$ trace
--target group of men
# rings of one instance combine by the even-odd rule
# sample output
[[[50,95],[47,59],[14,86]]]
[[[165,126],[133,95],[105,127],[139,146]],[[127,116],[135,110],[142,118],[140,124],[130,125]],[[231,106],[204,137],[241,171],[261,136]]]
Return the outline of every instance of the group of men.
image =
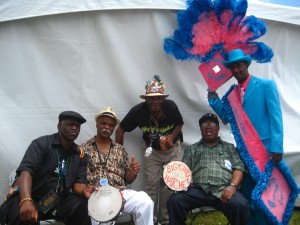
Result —
[[[108,106],[95,116],[96,128],[96,135],[79,146],[74,142],[79,134],[81,125],[87,121],[78,112],[68,111],[60,112],[57,133],[40,137],[31,142],[17,170],[17,176],[15,184],[6,201],[0,207],[0,223],[10,225],[39,224],[40,220],[53,218],[64,221],[66,225],[80,225],[97,224],[95,220],[90,218],[88,211],[88,200],[94,191],[98,190],[99,182],[105,180],[110,185],[120,190],[125,201],[123,211],[134,214],[138,225],[164,224],[179,225],[184,225],[189,211],[200,206],[211,206],[223,212],[231,225],[246,224],[268,224],[268,220],[252,202],[250,196],[255,184],[234,145],[223,140],[219,136],[220,125],[217,116],[211,113],[204,114],[199,120],[201,140],[185,149],[182,160],[190,169],[192,173],[192,182],[187,190],[175,192],[163,186],[160,181],[163,168],[169,162],[180,159],[180,151],[183,138],[182,132],[183,118],[176,104],[172,100],[166,99],[168,95],[164,93],[165,86],[159,76],[155,75],[145,86],[146,94],[139,96],[145,101],[133,107],[120,123],[113,109]],[[232,73],[238,82],[237,88],[243,85],[246,93],[240,103],[262,140],[274,163],[278,163],[282,157],[282,119],[278,93],[274,82],[250,75],[248,71],[251,60],[242,50],[238,49],[229,53],[229,58],[224,64]],[[140,171],[140,165],[133,155],[129,157],[127,152],[123,146],[124,134],[133,130],[138,127],[143,132],[144,149],[145,192],[127,189],[126,185],[132,183]],[[223,104],[215,92],[208,92],[209,104],[225,124],[229,121]],[[115,142],[111,137],[116,127]]]

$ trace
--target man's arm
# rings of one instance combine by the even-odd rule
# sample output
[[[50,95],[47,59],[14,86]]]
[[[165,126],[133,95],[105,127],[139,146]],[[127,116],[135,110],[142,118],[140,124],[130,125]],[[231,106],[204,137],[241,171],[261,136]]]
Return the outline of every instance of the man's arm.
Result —
[[[124,132],[125,134],[124,130],[119,126],[121,125],[119,125],[116,130],[115,138],[115,142],[120,144],[123,145],[124,139]]]
[[[169,146],[173,146],[173,142],[174,138],[176,138],[181,131],[182,129],[183,124],[177,124],[174,129],[172,133],[166,137],[167,139],[167,145]]]
[[[231,184],[235,184],[237,188],[238,187],[239,187],[242,181],[243,177],[243,171],[239,170],[235,169],[237,170],[234,170],[231,181]]]
[[[125,177],[125,182],[128,184],[130,184],[136,179],[137,175],[140,171],[140,165],[136,160],[135,162],[135,158],[134,155],[132,155],[130,165],[130,169],[126,172]]]
[[[225,188],[221,196],[221,198],[222,202],[226,202],[236,193],[237,189],[240,185],[242,181],[243,177],[243,172],[240,170],[234,170],[233,173],[230,185]]]
[[[37,222],[38,216],[38,212],[35,206],[31,197],[32,183],[32,175],[27,171],[22,171],[18,180],[19,191],[20,195],[20,218],[22,222],[28,223],[33,222],[33,223]]]
[[[227,124],[228,122],[227,114],[224,108],[223,104],[218,96],[219,95],[215,92],[208,91],[207,97],[208,99],[209,105],[215,112],[217,114],[224,124]]]
[[[269,113],[270,126],[271,138],[270,155],[270,159],[274,161],[275,165],[281,161],[283,152],[283,130],[282,113],[280,103],[279,96],[276,85],[274,81],[270,81],[268,85],[266,85],[266,91],[267,95],[266,98],[266,102]]]

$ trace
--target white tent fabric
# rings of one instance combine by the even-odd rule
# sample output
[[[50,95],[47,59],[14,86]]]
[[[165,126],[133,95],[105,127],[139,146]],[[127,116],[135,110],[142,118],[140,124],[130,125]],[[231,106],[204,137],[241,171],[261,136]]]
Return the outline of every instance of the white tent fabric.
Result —
[[[145,82],[155,74],[159,74],[166,85],[166,92],[170,94],[169,98],[175,101],[183,115],[185,123],[183,128],[184,136],[183,148],[199,140],[200,134],[197,122],[201,115],[210,111],[206,98],[206,85],[198,69],[199,64],[195,62],[184,62],[175,60],[173,56],[166,55],[163,49],[163,38],[172,35],[177,26],[176,19],[176,9],[184,9],[185,1],[91,1],[65,1],[61,2],[46,0],[42,1],[2,0],[0,4],[0,120],[0,185],[1,203],[7,190],[9,173],[18,166],[27,147],[31,141],[39,136],[56,132],[57,117],[60,112],[66,110],[76,110],[86,117],[87,123],[83,125],[77,143],[81,143],[96,134],[94,115],[107,105],[114,108],[121,120],[132,106],[142,101],[138,96],[144,93]],[[270,64],[252,64],[249,71],[255,75],[274,79],[278,86],[283,112],[285,139],[284,146],[289,164],[299,184],[300,180],[299,156],[300,148],[298,137],[300,130],[300,97],[300,69],[299,46],[300,30],[300,13],[298,8],[270,6],[268,9],[260,7],[261,2],[251,0],[248,13],[264,18],[269,32],[259,41],[263,41],[273,49],[275,56]],[[142,165],[143,154],[141,132],[137,129],[131,133],[125,134],[125,146],[130,155],[134,153]],[[222,126],[220,135],[226,140],[234,142],[229,126]],[[138,190],[143,189],[143,169],[132,187]],[[234,81],[232,78],[225,86],[220,88],[219,95],[223,95]]]
[[[2,0],[0,6],[0,22],[39,16],[85,11],[105,10],[124,9],[168,9],[181,10],[186,8],[185,0],[100,0],[88,0],[84,1],[76,0],[78,1],[70,0],[59,1],[47,0],[40,1],[30,0]],[[300,8],[292,7],[293,5],[300,7],[299,3],[296,3],[297,0],[248,0],[248,15],[254,15],[260,18],[300,25]],[[276,3],[280,2],[282,5],[268,4],[273,1]]]

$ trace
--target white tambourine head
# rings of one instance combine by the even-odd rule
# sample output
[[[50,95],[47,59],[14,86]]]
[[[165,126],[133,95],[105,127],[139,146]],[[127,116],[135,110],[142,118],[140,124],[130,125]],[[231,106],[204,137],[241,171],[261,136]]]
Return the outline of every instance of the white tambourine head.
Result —
[[[98,191],[94,191],[90,197],[88,201],[88,211],[91,218],[98,222],[105,222],[113,220],[119,213],[121,211],[122,207],[122,202],[123,204],[121,193],[115,188],[109,185],[101,187],[100,187]]]

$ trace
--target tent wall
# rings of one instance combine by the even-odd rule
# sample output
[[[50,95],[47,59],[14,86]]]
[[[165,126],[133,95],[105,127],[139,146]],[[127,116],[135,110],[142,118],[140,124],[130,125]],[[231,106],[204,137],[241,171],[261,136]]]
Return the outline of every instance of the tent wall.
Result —
[[[175,11],[152,9],[146,10],[117,10],[81,12],[31,18],[0,23],[0,138],[0,172],[0,203],[7,191],[9,173],[18,166],[27,147],[31,141],[39,136],[56,132],[57,118],[60,112],[66,110],[76,110],[86,117],[87,123],[82,126],[80,135],[77,140],[79,144],[95,135],[96,131],[94,117],[104,106],[112,106],[121,120],[132,106],[142,101],[138,96],[144,93],[145,82],[155,74],[159,74],[166,85],[166,91],[177,104],[184,117],[184,139],[183,148],[199,140],[200,134],[197,120],[203,114],[211,111],[206,100],[206,85],[198,69],[199,63],[177,61],[172,56],[166,55],[163,49],[163,39],[172,34],[177,27]],[[300,131],[300,112],[299,87],[300,82],[299,47],[300,26],[266,20],[269,30],[262,40],[274,50],[275,55],[272,63],[261,65],[254,62],[249,71],[256,75],[274,79],[278,86],[283,111],[285,138],[284,143],[285,151],[295,154],[299,161],[300,145],[298,139]],[[143,166],[143,150],[140,130],[137,129],[131,133],[125,133],[125,146],[130,155],[134,153]],[[229,126],[222,125],[220,135],[226,140],[234,142]],[[134,189],[143,190],[143,168],[133,186]],[[230,80],[226,85],[219,90],[219,95],[223,96],[234,80]],[[293,173],[299,178],[299,168]]]
[[[100,10],[132,9],[158,9],[181,10],[185,9],[187,0],[100,0],[76,0],[78,1],[70,0],[59,1],[49,0],[38,1],[32,0],[1,0],[0,9],[0,22],[48,15],[55,14]],[[260,18],[300,25],[300,6],[297,0],[248,0],[248,6],[247,15],[255,15]],[[273,1],[276,4],[272,4]]]

